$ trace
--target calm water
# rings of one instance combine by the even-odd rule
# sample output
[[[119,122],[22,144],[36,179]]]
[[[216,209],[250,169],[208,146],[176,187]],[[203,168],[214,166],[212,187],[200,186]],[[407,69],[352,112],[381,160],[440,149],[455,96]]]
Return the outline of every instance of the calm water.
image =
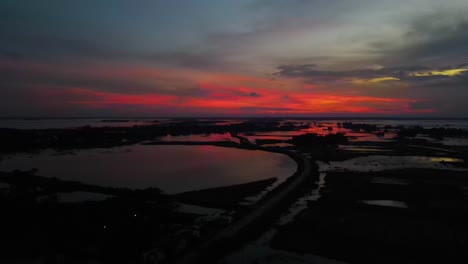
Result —
[[[80,181],[86,183],[108,186],[137,188],[156,187],[160,188],[167,193],[172,193],[244,183],[275,177],[281,181],[292,175],[297,167],[296,163],[287,156],[275,153],[209,146],[151,146],[135,145],[135,146],[107,149],[98,149],[78,151],[73,154],[58,155],[50,150],[33,156],[25,154],[10,156],[0,162],[0,171],[10,171],[16,169],[25,170],[35,168],[39,169],[38,175],[63,179]]]
[[[255,143],[257,139],[268,140],[290,140],[294,136],[301,135],[307,133],[315,133],[323,136],[329,134],[339,133],[344,133],[348,136],[350,141],[353,142],[374,141],[377,142],[389,141],[393,140],[397,136],[396,132],[389,132],[382,136],[378,136],[372,133],[358,132],[353,132],[352,130],[338,127],[336,123],[318,123],[317,125],[313,125],[312,127],[303,129],[296,131],[275,131],[269,132],[253,133],[243,134],[250,142]],[[336,122],[340,122],[338,119]]]

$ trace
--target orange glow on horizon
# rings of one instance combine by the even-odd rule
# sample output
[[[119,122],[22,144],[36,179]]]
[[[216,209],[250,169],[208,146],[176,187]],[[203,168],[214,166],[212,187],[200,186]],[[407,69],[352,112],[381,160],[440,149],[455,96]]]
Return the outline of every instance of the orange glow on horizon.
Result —
[[[214,115],[231,114],[264,114],[271,115],[321,113],[405,113],[432,112],[432,109],[412,109],[408,106],[417,100],[406,98],[382,96],[367,96],[358,94],[356,89],[352,87],[331,87],[324,84],[308,84],[296,79],[273,79],[222,73],[204,73],[193,71],[180,71],[168,69],[109,67],[102,71],[84,68],[62,71],[66,74],[72,73],[87,79],[90,76],[99,80],[110,81],[111,85],[115,83],[131,84],[127,89],[109,87],[104,90],[98,86],[83,87],[64,87],[56,85],[37,85],[34,90],[37,100],[58,108],[67,105],[76,105],[82,108],[103,108],[118,109],[120,105],[126,109],[130,107],[136,111],[141,107],[145,109],[165,109],[168,113],[173,110],[190,114],[193,110],[206,112]],[[377,85],[381,82],[394,81],[390,76],[366,80],[367,85]],[[58,69],[52,70],[44,66],[43,71],[52,71],[52,74],[63,73]],[[37,65],[33,65],[32,68],[36,69]]]

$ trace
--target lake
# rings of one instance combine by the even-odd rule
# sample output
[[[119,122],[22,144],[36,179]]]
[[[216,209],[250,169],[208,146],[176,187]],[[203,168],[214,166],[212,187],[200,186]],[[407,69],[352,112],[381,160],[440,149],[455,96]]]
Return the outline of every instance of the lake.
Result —
[[[59,153],[49,150],[36,154],[22,154],[6,156],[0,163],[0,171],[11,171],[17,169],[26,170],[34,168],[38,169],[38,175],[76,181],[105,186],[138,188],[157,187],[168,193],[172,193],[245,183],[275,177],[283,181],[297,170],[297,164],[286,155],[255,150],[248,150],[210,146],[156,146],[134,145],[109,149],[100,149],[82,150],[71,153]]]

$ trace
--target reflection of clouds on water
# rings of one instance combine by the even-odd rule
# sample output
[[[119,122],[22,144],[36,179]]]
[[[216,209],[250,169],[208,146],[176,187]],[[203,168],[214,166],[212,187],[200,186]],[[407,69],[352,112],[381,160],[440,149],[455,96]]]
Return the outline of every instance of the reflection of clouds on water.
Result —
[[[106,186],[138,188],[157,187],[168,193],[173,193],[245,183],[275,177],[282,181],[295,172],[297,165],[293,160],[282,154],[267,152],[209,146],[152,146],[134,145],[109,149],[93,149],[76,151],[76,155],[50,155],[54,151],[48,151],[33,155],[26,154],[14,155],[0,162],[0,171],[11,171],[16,169],[27,170],[34,168],[40,169],[38,175],[49,177],[55,177],[65,180],[79,181],[86,183]],[[109,150],[111,154],[101,152]]]
[[[282,156],[277,156],[274,158],[278,160],[277,165],[282,168],[289,168],[291,165],[291,158],[285,155],[280,155]]]

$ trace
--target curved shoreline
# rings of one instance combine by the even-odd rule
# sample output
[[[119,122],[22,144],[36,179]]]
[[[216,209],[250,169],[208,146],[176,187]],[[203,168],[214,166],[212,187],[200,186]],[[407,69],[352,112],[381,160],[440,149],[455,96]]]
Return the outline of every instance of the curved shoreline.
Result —
[[[252,150],[258,150],[286,155],[298,163],[295,173],[286,178],[284,182],[269,192],[258,202],[254,205],[250,206],[248,211],[243,213],[232,223],[219,231],[207,236],[197,246],[188,249],[186,253],[179,258],[172,260],[176,263],[188,263],[197,262],[202,260],[208,262],[217,259],[256,235],[261,233],[266,228],[275,221],[278,216],[294,202],[296,196],[301,195],[298,192],[306,181],[312,179],[312,177],[308,177],[312,171],[310,162],[304,157],[298,154],[278,148],[270,148],[258,146],[249,142],[248,139],[239,136],[241,144],[228,141],[188,142],[173,142],[157,141],[142,143],[142,145],[207,145]],[[151,255],[151,250],[144,255],[146,256]]]
[[[141,143],[141,145],[173,145],[194,146],[207,145],[221,147],[242,149],[249,150],[257,150],[274,153],[279,153],[288,156],[295,161],[299,167],[301,160],[301,156],[300,156],[289,151],[283,150],[277,148],[273,148],[258,146],[251,143],[240,144],[230,141],[153,141],[149,142]]]
[[[258,203],[254,205],[250,211],[230,225],[216,233],[196,247],[190,250],[173,262],[175,263],[211,263],[237,247],[246,241],[259,234],[270,225],[274,223],[275,219],[280,216],[283,211],[288,208],[301,193],[301,190],[304,185],[315,184],[315,178],[318,178],[318,168],[306,158],[301,155],[288,151],[275,148],[268,148],[255,145],[251,143],[247,138],[236,135],[232,136],[240,139],[241,145],[234,142],[168,142],[156,141],[144,143],[144,145],[210,145],[222,147],[227,147],[252,150],[259,150],[287,155],[298,164],[296,172],[285,181],[263,197]],[[145,260],[151,255],[151,250],[145,253]]]

